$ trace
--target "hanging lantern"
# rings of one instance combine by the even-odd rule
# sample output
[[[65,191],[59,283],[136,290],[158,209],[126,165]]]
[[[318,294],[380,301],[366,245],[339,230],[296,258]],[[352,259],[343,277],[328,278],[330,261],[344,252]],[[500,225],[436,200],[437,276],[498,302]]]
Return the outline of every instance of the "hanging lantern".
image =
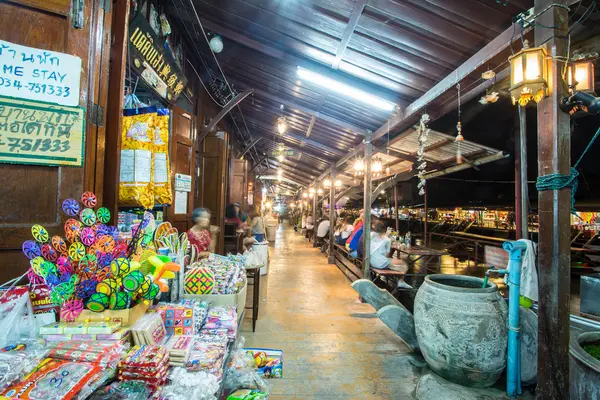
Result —
[[[314,194],[316,191],[314,187],[310,187],[309,190],[309,194]]]
[[[309,198],[312,199],[313,199],[314,195],[314,193],[309,193]]]
[[[329,180],[328,178],[323,181],[323,186],[326,188],[330,188],[332,184],[330,178]]]
[[[307,198],[308,196],[309,195],[305,192],[303,192],[302,195],[303,198]]]
[[[279,134],[284,134],[287,130],[287,120],[285,116],[281,116],[283,117],[279,117],[277,121],[277,130]]]
[[[336,179],[334,184],[336,189],[340,189],[342,186],[342,181],[338,179]]]
[[[530,48],[527,40],[525,39],[523,49],[508,59],[511,65],[511,85],[509,89],[514,104],[518,104],[524,106],[532,100],[539,103],[546,94],[547,82],[547,73],[546,60],[547,54],[544,48],[540,47]]]
[[[364,174],[365,166],[364,160],[362,158],[359,158],[355,159],[353,167],[354,169],[354,175],[356,176]]]
[[[599,57],[597,53],[587,55],[576,54],[571,58],[571,62],[568,67],[567,80],[571,92],[580,91],[582,92],[593,93],[595,88],[594,73],[594,60]]]
[[[372,163],[372,175],[376,177],[380,176],[383,170],[383,161],[379,158],[375,158]]]
[[[317,190],[317,194],[320,195],[324,194],[323,193],[323,189],[322,188],[318,188]]]

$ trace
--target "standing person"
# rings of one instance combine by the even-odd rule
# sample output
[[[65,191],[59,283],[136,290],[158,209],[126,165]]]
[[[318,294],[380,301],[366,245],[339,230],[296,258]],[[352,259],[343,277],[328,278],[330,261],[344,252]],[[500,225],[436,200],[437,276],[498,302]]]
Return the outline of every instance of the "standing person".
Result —
[[[251,218],[251,222],[250,226],[252,229],[255,239],[259,242],[263,242],[265,239],[265,226],[263,218],[254,206],[249,213],[249,218]]]
[[[314,233],[314,223],[312,215],[308,214],[306,218],[306,236],[309,240],[310,241],[312,240]]]
[[[376,269],[391,269],[403,273],[407,273],[408,267],[400,260],[387,257],[391,250],[391,241],[386,233],[387,229],[384,223],[378,222],[375,226],[374,230],[371,234],[370,251],[370,267]],[[406,283],[402,278],[397,283],[397,288],[411,289],[412,287]]]
[[[194,246],[197,252],[204,257],[208,256],[211,247],[210,216],[210,210],[203,208],[198,208],[194,210],[193,209],[192,218],[194,225],[187,233],[188,239],[191,245]]]
[[[237,202],[233,203],[236,213],[238,217],[242,223],[247,223],[247,215],[241,210],[241,206],[239,202]]]

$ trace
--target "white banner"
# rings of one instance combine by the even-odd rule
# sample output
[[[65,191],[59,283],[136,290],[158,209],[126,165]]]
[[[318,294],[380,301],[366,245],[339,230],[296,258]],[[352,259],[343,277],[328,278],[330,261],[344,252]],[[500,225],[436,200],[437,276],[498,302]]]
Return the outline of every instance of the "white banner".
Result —
[[[79,57],[57,52],[23,46],[0,40],[0,95],[9,97],[26,99],[71,106],[79,105],[80,79],[82,65]]]

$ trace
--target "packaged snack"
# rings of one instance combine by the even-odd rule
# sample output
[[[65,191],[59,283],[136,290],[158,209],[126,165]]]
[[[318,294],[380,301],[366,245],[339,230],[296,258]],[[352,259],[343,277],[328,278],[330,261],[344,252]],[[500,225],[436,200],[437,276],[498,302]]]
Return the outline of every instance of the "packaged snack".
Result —
[[[186,361],[187,361],[194,341],[196,336],[190,335],[172,335],[166,343],[165,347],[169,353],[169,365],[174,366],[184,366]]]
[[[131,330],[133,335],[134,343],[138,345],[152,345],[161,344],[166,336],[166,332],[164,324],[160,314],[156,313],[151,313],[143,315],[131,328]]]
[[[154,170],[153,159],[154,139],[153,120],[156,116],[156,107],[145,107],[147,108],[125,109],[123,113],[122,126],[119,195],[119,205],[138,206],[149,209],[154,206]]]
[[[60,359],[72,361],[96,363],[104,366],[109,365],[114,369],[121,356],[125,351],[125,347],[119,342],[83,341],[68,341],[57,343],[54,348],[50,350],[48,357],[56,359]]]
[[[170,173],[169,150],[169,109],[158,109],[156,115],[153,119],[154,137],[154,188],[155,204],[171,205],[173,200],[172,195]]]
[[[73,398],[93,377],[97,373],[102,371],[102,367],[89,363],[72,362],[64,360],[58,360],[47,358],[40,363],[32,372],[19,382],[9,387],[2,392],[2,396],[19,399],[59,399],[68,400]]]

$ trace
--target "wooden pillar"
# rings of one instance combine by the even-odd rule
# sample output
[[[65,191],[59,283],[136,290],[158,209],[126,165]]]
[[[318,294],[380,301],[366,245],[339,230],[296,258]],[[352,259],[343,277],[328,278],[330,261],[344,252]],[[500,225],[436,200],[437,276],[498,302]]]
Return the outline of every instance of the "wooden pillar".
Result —
[[[428,192],[427,187],[427,183],[424,187],[424,230],[423,228],[424,235],[423,242],[426,247],[428,244],[427,238],[428,226]]]
[[[394,186],[394,193],[393,191],[394,197],[395,219],[395,229],[398,234],[399,232],[399,219],[398,200],[398,186],[397,182]]]
[[[520,106],[519,110],[516,114],[514,131],[515,139],[515,149],[514,153],[515,161],[515,202],[514,207],[515,235],[515,239],[518,240],[522,238],[522,224],[521,193],[521,163],[520,140]]]
[[[538,375],[537,398],[546,400],[551,399],[569,399],[569,344],[570,332],[569,328],[570,274],[570,189],[566,189],[538,192],[539,231],[538,267],[539,281],[538,351]],[[556,173],[566,175],[570,174],[570,133],[569,116],[558,109],[558,105],[561,99],[568,95],[568,87],[562,77],[564,65],[563,57],[567,56],[568,11],[564,8],[554,5],[557,0],[535,0],[535,12],[549,9],[536,18],[535,44],[545,46],[549,56],[548,96],[538,104],[538,175],[543,176]],[[553,25],[555,29],[548,28]]]
[[[368,280],[370,276],[369,272],[370,266],[370,240],[371,226],[372,182],[372,178],[371,174],[372,168],[371,164],[372,154],[371,131],[367,131],[365,138],[364,163],[365,167],[364,182],[364,214],[363,237],[363,258],[364,278]]]
[[[312,203],[312,209],[313,229],[313,233],[312,240],[314,244],[318,226],[317,225],[316,213],[317,205],[318,195],[316,191],[316,186],[315,188],[315,193],[313,194]]]
[[[329,239],[328,264],[334,264],[335,262],[334,255],[333,251],[335,246],[334,233],[334,229],[336,224],[335,201],[336,192],[335,188],[336,172],[335,167],[336,169],[335,161],[331,165],[331,176],[330,178],[331,184],[329,196],[330,202],[329,218],[330,222]]]

